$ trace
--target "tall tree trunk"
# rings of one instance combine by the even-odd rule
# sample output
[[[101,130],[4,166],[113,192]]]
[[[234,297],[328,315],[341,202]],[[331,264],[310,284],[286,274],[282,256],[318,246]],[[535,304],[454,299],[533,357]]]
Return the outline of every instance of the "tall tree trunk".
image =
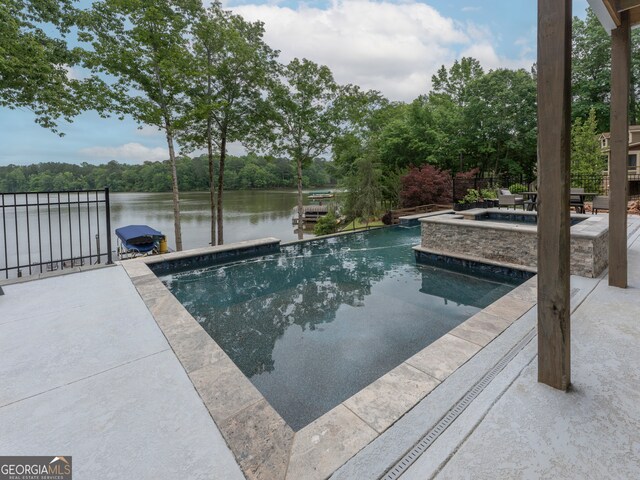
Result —
[[[174,145],[173,134],[170,120],[166,118],[165,121],[166,137],[169,151],[172,179],[173,208],[174,214],[174,227],[176,248],[177,252],[182,250],[182,241],[181,228],[180,213],[179,196],[178,183]]]
[[[629,125],[636,125],[637,121],[637,101],[635,88],[636,82],[635,76],[632,72],[631,77],[631,92],[629,100]]]
[[[303,207],[302,184],[302,159],[298,157],[297,162],[297,178],[298,200],[298,225],[297,232],[299,241],[303,239],[304,231],[304,222]]]
[[[216,191],[215,186],[214,155],[213,149],[212,132],[211,118],[208,118],[207,123],[207,141],[208,155],[209,175],[210,197],[210,242],[211,245],[216,245],[216,199],[215,195]]]
[[[223,234],[223,189],[224,173],[226,154],[226,126],[223,126],[221,133],[220,153],[220,157],[218,179],[217,208],[218,244],[221,245],[224,243]]]
[[[210,245],[216,245],[216,210],[215,187],[214,157],[212,131],[212,123],[211,112],[207,117],[207,146],[208,152],[209,174],[210,200]],[[211,74],[212,56],[211,49],[207,48],[207,95],[210,100],[212,93],[212,78]]]

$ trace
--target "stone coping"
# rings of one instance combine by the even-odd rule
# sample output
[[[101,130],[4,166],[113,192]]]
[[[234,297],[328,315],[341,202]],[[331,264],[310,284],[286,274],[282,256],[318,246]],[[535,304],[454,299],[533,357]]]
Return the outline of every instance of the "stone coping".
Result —
[[[141,261],[147,264],[154,264],[169,261],[179,260],[192,257],[206,255],[235,250],[239,250],[277,243],[281,240],[273,237],[267,237],[261,239],[237,242],[228,244],[205,247],[188,250],[157,255],[153,255],[135,258],[121,261],[123,265],[129,261]]]
[[[446,214],[453,214],[455,210],[449,209],[447,210],[442,210],[434,212],[424,213],[409,215],[398,217],[399,221],[405,221],[418,220],[421,218],[431,217],[434,216]]]
[[[386,430],[485,346],[536,304],[536,277],[529,280],[473,316],[301,430],[294,432],[219,346],[149,268],[145,258],[128,260],[121,263],[175,353],[248,479],[325,479]],[[239,244],[229,244],[228,248],[237,249]]]
[[[458,212],[455,214],[447,214],[435,217],[422,218],[418,221],[423,222],[462,225],[473,228],[498,230],[505,231],[516,231],[526,233],[537,234],[537,224],[515,223],[511,224],[502,222],[487,220],[478,221],[473,218],[484,213],[496,212],[504,214],[513,212],[500,209],[474,209],[468,211]],[[578,214],[572,214],[571,218],[583,218],[583,221],[570,227],[570,233],[572,237],[581,238],[595,238],[604,235],[608,230],[608,218],[603,216]],[[538,214],[536,212],[516,211],[515,215],[526,215],[533,216]]]

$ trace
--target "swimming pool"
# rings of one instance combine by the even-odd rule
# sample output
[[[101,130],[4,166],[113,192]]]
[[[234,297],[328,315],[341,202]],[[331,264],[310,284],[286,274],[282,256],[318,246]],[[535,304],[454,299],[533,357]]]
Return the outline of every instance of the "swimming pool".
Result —
[[[294,431],[299,430],[395,367],[515,287],[520,281],[467,275],[429,266],[416,265],[411,247],[420,242],[420,228],[393,227],[282,246],[280,253],[205,268],[162,275],[160,279],[237,365]]]

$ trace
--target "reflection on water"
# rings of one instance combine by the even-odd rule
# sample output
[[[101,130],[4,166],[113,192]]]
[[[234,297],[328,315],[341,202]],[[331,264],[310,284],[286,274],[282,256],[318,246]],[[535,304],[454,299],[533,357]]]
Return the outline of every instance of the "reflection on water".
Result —
[[[280,254],[237,262],[225,266],[168,275],[162,278],[174,294],[205,328],[292,427],[297,430],[320,416],[510,290],[512,285],[425,266],[416,266],[411,246],[419,243],[420,235],[419,227],[409,229],[397,227],[288,246]]]
[[[293,208],[296,204],[296,192],[288,190],[276,190],[272,191],[229,191],[224,193],[224,243],[229,243],[272,236],[287,241],[296,239],[291,220]],[[147,224],[167,235],[170,247],[175,246],[174,235],[172,194],[168,193],[112,193],[112,223],[113,229],[130,224]],[[181,194],[180,199],[183,248],[190,249],[210,245],[210,209],[208,192],[189,192]]]

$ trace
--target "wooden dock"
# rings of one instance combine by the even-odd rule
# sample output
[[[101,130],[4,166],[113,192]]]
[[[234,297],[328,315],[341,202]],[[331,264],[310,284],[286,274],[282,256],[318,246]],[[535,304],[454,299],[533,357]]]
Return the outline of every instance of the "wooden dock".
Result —
[[[303,219],[304,223],[316,223],[318,220],[320,218],[327,214],[334,206],[331,204],[326,204],[324,205],[307,205],[303,206]],[[297,213],[297,207],[294,207],[293,211],[294,217],[293,215],[292,221],[293,225],[297,225],[298,221]]]

